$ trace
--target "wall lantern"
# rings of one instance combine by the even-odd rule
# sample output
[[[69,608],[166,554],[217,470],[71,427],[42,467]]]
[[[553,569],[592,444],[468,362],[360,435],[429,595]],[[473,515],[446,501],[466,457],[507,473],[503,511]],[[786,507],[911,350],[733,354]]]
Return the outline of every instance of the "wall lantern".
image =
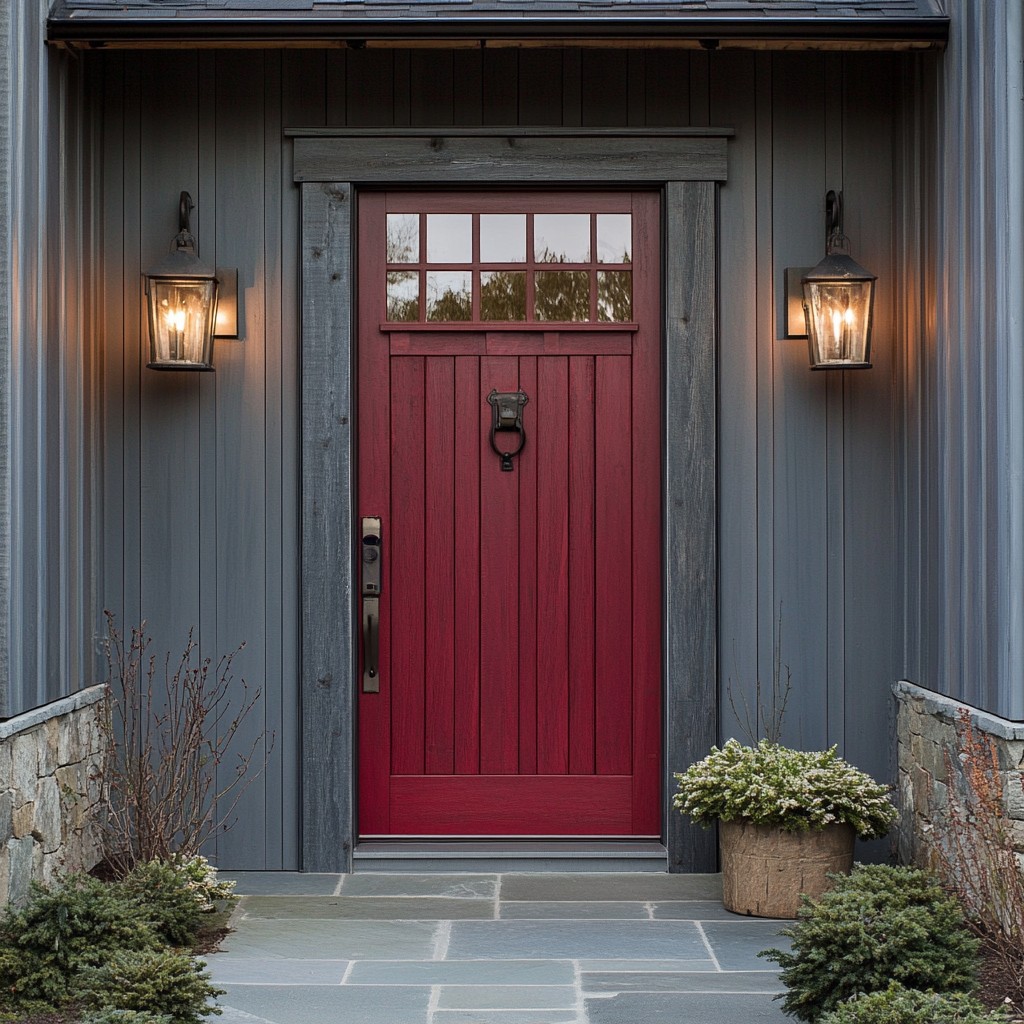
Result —
[[[813,370],[870,368],[869,351],[876,277],[853,260],[848,253],[848,241],[842,231],[842,196],[831,189],[826,196],[826,257],[802,277],[803,306],[808,336],[810,365]]]
[[[189,194],[182,191],[179,202],[179,231],[172,242],[170,251],[159,263],[144,274],[148,301],[150,332],[150,369],[213,371],[213,344],[215,336],[236,336],[237,329],[224,324],[224,313],[232,310],[217,308],[236,305],[230,292],[237,292],[237,271],[223,272],[201,262],[196,253],[196,241],[190,230],[189,217],[194,205]]]

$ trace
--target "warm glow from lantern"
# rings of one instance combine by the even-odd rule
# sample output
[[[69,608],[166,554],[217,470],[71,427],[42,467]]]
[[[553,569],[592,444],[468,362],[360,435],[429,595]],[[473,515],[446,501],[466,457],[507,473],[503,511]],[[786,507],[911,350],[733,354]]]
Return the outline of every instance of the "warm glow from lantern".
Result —
[[[184,308],[168,309],[165,314],[167,324],[172,330],[180,333],[184,331],[186,325],[187,315]]]

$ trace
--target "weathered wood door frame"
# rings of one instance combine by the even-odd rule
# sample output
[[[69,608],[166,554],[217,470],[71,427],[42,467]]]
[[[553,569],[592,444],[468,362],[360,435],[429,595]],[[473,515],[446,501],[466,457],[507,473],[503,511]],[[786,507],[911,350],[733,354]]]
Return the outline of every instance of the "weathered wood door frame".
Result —
[[[703,755],[717,738],[717,604],[716,183],[726,179],[726,130],[448,129],[294,130],[294,178],[301,186],[301,630],[302,868],[308,871],[350,871],[354,837],[356,682],[354,563],[353,422],[354,199],[359,186],[444,184],[577,186],[581,183],[662,188],[663,203],[664,431],[663,525],[664,833],[672,871],[712,871],[716,860],[714,835],[694,827],[670,809],[674,774]]]

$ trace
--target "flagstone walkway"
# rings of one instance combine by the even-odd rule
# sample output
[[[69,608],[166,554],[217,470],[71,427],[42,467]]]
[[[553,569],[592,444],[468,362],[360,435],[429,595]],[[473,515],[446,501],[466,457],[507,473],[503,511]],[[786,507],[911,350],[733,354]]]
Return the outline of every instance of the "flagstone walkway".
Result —
[[[706,1024],[780,1024],[787,1019],[771,996],[781,990],[772,964],[756,957],[760,950],[779,943],[780,922],[738,917],[721,908],[719,876],[654,874],[475,874],[471,875],[226,873],[244,896],[234,916],[234,931],[207,963],[215,983],[223,989],[221,1024]]]

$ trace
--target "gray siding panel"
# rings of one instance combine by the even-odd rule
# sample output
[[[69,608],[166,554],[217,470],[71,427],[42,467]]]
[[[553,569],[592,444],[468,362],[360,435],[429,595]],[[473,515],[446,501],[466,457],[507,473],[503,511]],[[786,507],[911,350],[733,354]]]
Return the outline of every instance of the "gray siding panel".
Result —
[[[316,821],[321,800],[351,800],[350,791],[333,792],[352,750],[349,705],[332,680],[352,666],[351,603],[348,578],[324,597],[333,613],[331,666],[300,665],[300,564],[315,564],[315,548],[299,552],[300,529],[311,537],[313,506],[299,495],[300,348],[301,297],[300,205],[288,128],[499,125],[732,126],[737,134],[725,145],[729,176],[718,197],[718,585],[720,680],[751,701],[758,676],[770,686],[775,621],[782,605],[784,658],[794,673],[788,737],[809,746],[838,741],[865,766],[885,765],[886,736],[874,726],[887,715],[889,684],[900,675],[900,624],[894,621],[895,450],[898,412],[891,312],[879,317],[875,338],[876,370],[845,380],[809,373],[803,340],[779,338],[777,304],[784,267],[816,263],[823,251],[823,196],[827,186],[847,189],[847,228],[860,262],[892,276],[891,99],[878,84],[912,58],[789,54],[559,51],[523,49],[475,53],[379,50],[87,55],[104,79],[102,320],[96,342],[103,355],[103,600],[129,624],[147,616],[165,649],[180,647],[187,625],[199,624],[204,651],[214,655],[248,639],[243,675],[267,689],[264,724],[276,735],[268,773],[246,796],[245,822],[218,842],[219,861],[234,867],[294,868],[328,862],[348,837],[325,835]],[[239,268],[245,308],[244,339],[217,342],[218,373],[191,380],[144,370],[140,270],[170,242],[177,190],[193,187],[201,250]],[[711,699],[686,754],[696,758],[706,743],[738,732],[725,699],[719,724]],[[338,728],[329,749],[298,751],[299,717],[320,713]],[[915,397],[921,436],[938,429],[928,392]],[[335,308],[337,346],[347,346],[345,310]],[[350,545],[349,524],[337,523],[328,542]],[[157,110],[166,121],[158,134],[141,116]],[[923,572],[932,564],[924,538],[915,549]],[[330,205],[330,184],[303,186]],[[708,836],[700,834],[693,857],[708,857]],[[917,463],[922,481],[935,476],[924,454]],[[171,499],[188,522],[167,522]],[[313,780],[301,794],[300,764]]]
[[[1011,719],[1024,719],[1024,407],[1024,305],[1019,272],[1024,260],[1024,128],[1021,102],[1024,43],[1020,4],[987,0],[957,7],[945,59],[919,58],[904,79],[909,116],[901,126],[908,143],[900,163],[900,202],[907,211],[896,240],[907,279],[901,358],[906,368],[905,458],[901,483],[905,493],[906,678]],[[936,224],[934,234],[917,226]]]
[[[94,244],[86,198],[94,156],[92,122],[85,124],[82,63],[44,47],[44,29],[48,6],[43,0],[6,4],[0,22],[0,42],[4,52],[0,104],[0,215],[3,219],[0,350],[0,552],[0,716],[9,716],[60,697],[92,682],[92,544],[92,444],[96,429],[92,351],[85,343],[94,292],[89,285]]]

